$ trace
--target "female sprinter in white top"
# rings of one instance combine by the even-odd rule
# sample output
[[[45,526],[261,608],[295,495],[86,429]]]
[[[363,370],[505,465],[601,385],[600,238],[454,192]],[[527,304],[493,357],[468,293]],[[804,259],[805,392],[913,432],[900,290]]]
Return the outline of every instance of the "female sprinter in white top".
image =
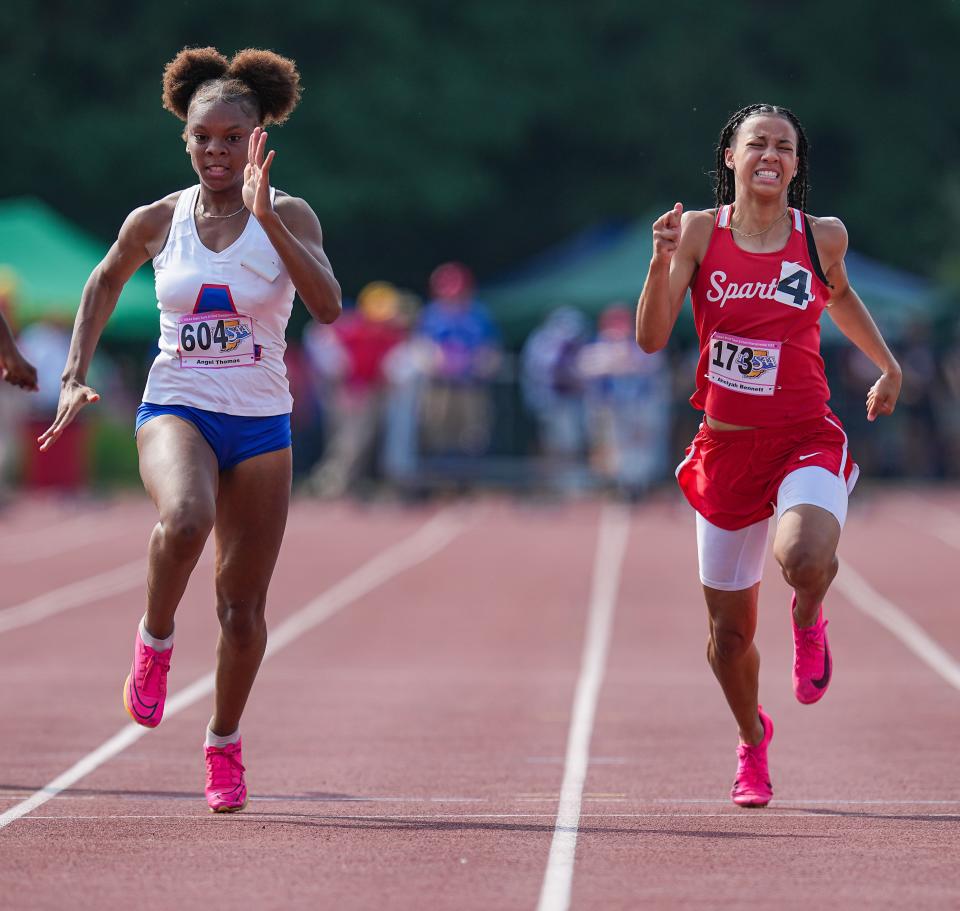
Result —
[[[244,50],[229,61],[213,48],[183,50],[166,67],[163,80],[163,105],[187,124],[183,136],[199,184],[132,211],[113,245],[87,281],[77,316],[56,419],[38,441],[46,451],[81,408],[99,399],[85,378],[98,341],[126,281],[148,259],[153,261],[160,312],[160,351],[152,367],[137,418],[137,440],[141,478],[160,515],[149,544],[146,611],[137,630],[133,663],[124,687],[124,705],[135,722],[152,728],[161,722],[173,642],[174,614],[211,530],[217,539],[216,602],[220,625],[214,709],[206,734],[207,802],[213,812],[241,811],[248,801],[238,725],[266,646],[265,608],[268,588],[283,536],[291,489],[290,398],[283,361],[284,333],[295,291],[315,319],[329,324],[341,313],[341,292],[323,248],[319,221],[307,202],[270,188],[274,151],[266,152],[266,125],[284,122],[299,100],[299,75],[294,62],[266,50]]]

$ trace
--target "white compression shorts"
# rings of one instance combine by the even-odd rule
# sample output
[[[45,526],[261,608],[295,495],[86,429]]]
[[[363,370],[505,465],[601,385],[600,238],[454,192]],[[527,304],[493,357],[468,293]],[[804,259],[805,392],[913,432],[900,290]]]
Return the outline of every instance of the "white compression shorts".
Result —
[[[697,536],[700,578],[703,585],[723,591],[737,591],[749,588],[761,580],[767,541],[769,518],[735,531],[720,528],[696,513]],[[785,511],[800,505],[813,505],[829,511],[837,520],[842,530],[846,519],[848,502],[848,487],[843,478],[821,467],[811,466],[797,469],[785,477],[778,491],[776,515],[778,523]],[[850,491],[857,478],[853,475],[849,487]]]

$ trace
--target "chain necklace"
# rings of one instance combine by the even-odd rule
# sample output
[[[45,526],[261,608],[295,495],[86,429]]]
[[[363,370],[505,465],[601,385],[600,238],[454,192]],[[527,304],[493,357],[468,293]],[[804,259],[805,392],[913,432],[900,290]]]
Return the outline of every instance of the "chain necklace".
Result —
[[[219,215],[207,213],[202,202],[198,202],[197,214],[205,218],[216,218],[220,219],[225,218],[231,218],[239,214],[245,210],[247,206],[243,205],[236,211],[225,215]]]
[[[732,225],[732,220],[730,226],[732,230],[742,237],[750,238],[762,235],[769,231],[784,218],[788,216],[789,208],[779,217],[775,220],[766,228],[760,231],[749,233],[742,232],[741,230]]]

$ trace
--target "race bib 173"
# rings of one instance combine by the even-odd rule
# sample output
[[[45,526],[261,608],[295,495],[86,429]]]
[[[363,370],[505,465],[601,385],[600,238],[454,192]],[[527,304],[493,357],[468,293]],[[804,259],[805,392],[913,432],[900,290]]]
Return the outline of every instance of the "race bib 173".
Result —
[[[256,361],[256,352],[253,329],[253,318],[232,312],[211,312],[199,314],[185,314],[178,319],[178,345],[181,368],[217,369],[253,365]]]
[[[744,338],[715,332],[710,338],[709,381],[725,388],[745,394],[766,396],[774,394],[780,358],[781,343]]]

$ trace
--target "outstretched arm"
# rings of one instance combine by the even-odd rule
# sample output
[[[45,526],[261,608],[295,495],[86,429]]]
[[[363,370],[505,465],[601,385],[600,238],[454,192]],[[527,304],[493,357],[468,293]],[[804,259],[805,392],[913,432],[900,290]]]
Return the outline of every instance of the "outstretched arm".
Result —
[[[313,317],[323,323],[332,323],[341,312],[341,290],[324,249],[320,223],[310,206],[303,199],[287,196],[278,197],[275,208],[270,199],[269,171],[275,155],[274,149],[265,155],[267,133],[258,127],[251,133],[243,194],[244,202],[258,221],[283,262],[300,297]]]
[[[10,384],[26,389],[35,391],[38,387],[36,370],[22,355],[1,312],[0,315],[0,378]]]
[[[153,241],[164,225],[168,228],[171,216],[170,207],[166,200],[136,210],[127,217],[116,240],[100,263],[96,266],[85,284],[76,318],[69,352],[61,382],[61,390],[55,422],[38,438],[41,451],[46,451],[54,444],[64,429],[84,406],[98,401],[99,397],[95,390],[86,385],[86,376],[102,332],[115,307],[123,287],[133,274],[149,257],[148,247]]]
[[[823,251],[822,260],[829,264],[826,271],[826,276],[833,289],[829,313],[840,331],[881,370],[881,375],[868,392],[866,403],[868,420],[873,421],[879,415],[892,413],[899,395],[902,379],[902,371],[866,307],[849,282],[844,263],[848,242],[846,229],[837,218],[819,218],[814,228],[818,249]]]

